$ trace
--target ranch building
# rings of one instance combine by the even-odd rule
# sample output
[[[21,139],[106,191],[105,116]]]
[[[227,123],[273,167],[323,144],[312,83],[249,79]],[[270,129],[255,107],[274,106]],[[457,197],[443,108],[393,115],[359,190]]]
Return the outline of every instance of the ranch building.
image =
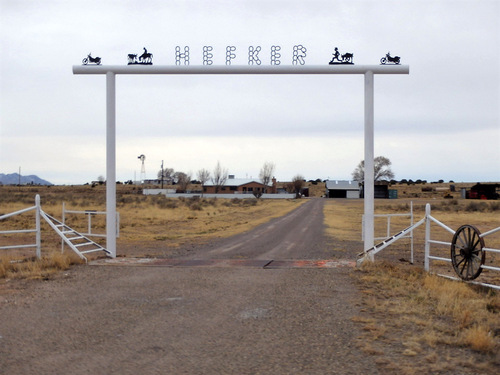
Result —
[[[331,198],[360,198],[360,192],[359,183],[356,181],[352,181],[342,180],[338,181],[332,180],[333,181],[328,180],[324,183],[326,183],[326,197]]]
[[[389,186],[389,182],[385,181],[375,181],[374,188],[374,198],[377,199],[389,199],[390,197]],[[360,192],[360,198],[364,198],[364,187],[361,183]],[[393,198],[397,198],[397,193],[396,191],[396,196],[392,196]]]
[[[203,193],[210,194],[252,194],[256,193],[257,194],[261,193],[276,194],[277,192],[276,183],[276,179],[273,178],[271,186],[267,186],[259,182],[254,179],[249,179],[235,178],[234,175],[229,175],[224,185],[220,187],[216,193],[216,187],[212,182],[207,182],[203,187]]]

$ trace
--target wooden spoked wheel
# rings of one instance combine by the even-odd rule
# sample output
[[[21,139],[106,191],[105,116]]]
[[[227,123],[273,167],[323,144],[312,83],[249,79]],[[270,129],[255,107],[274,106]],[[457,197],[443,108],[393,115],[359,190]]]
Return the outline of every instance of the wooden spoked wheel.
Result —
[[[451,260],[454,268],[458,276],[464,280],[472,280],[478,277],[482,270],[481,266],[485,263],[484,241],[478,229],[471,225],[463,225],[454,234],[451,247]]]

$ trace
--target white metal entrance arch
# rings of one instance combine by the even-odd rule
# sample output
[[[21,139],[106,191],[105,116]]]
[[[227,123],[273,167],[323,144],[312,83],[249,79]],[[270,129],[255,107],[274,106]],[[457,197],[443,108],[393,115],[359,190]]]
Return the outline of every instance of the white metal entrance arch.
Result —
[[[322,75],[331,74],[364,74],[364,136],[365,186],[364,205],[365,225],[364,252],[374,246],[374,74],[409,74],[409,65],[321,65],[299,66],[295,65],[289,66],[278,65],[264,66],[238,66],[234,65],[220,66],[192,66],[188,65],[162,66],[139,65],[125,66],[102,66],[86,66],[73,66],[73,74],[106,74],[106,123],[107,127],[106,136],[106,196],[106,247],[112,257],[116,257],[116,115],[116,74],[165,74],[169,75],[178,74],[193,75],[200,74],[204,75],[211,74],[243,74],[247,75],[262,74],[274,75],[281,74],[318,74]]]

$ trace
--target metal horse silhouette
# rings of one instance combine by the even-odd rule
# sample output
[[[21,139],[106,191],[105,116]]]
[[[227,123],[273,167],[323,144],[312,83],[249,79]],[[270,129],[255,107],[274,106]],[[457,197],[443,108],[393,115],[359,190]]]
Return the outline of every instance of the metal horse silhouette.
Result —
[[[390,52],[388,52],[385,57],[381,58],[380,63],[384,65],[387,63],[398,64],[400,64],[400,57],[398,56],[391,57],[390,54]]]
[[[82,60],[83,65],[91,64],[100,65],[101,63],[101,58],[99,57],[92,58],[91,53],[89,53],[87,57]]]
[[[139,64],[148,65],[152,65],[152,61],[153,55],[152,53],[148,53],[146,48],[144,46],[144,53],[138,57],[137,54],[128,54],[128,65]]]
[[[353,53],[350,53],[340,54],[337,47],[335,47],[335,52],[332,54],[333,56],[332,60],[328,63],[331,65],[336,64],[353,64]]]

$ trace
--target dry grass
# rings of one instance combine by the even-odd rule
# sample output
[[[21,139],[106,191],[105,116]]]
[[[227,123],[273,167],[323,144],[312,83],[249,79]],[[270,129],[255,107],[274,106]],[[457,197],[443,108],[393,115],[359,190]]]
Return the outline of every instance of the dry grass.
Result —
[[[119,242],[129,242],[160,241],[171,247],[175,247],[191,241],[205,241],[215,238],[226,237],[246,231],[275,217],[282,216],[305,202],[298,200],[265,200],[247,199],[243,200],[235,199],[231,200],[221,199],[189,199],[167,198],[160,196],[158,197],[149,197],[147,204],[122,205],[119,207],[121,218],[121,232]]]
[[[71,265],[83,263],[79,258],[69,253],[64,254],[60,252],[52,251],[38,259],[36,258],[28,258],[21,260],[16,259],[12,256],[4,255],[0,258],[0,279],[44,279],[46,280],[61,271],[69,269]]]
[[[356,273],[361,290],[369,297],[363,299],[364,308],[361,315],[352,319],[363,326],[362,344],[369,343],[370,350],[385,352],[390,348],[407,357],[422,356],[429,358],[438,353],[441,359],[434,364],[435,370],[444,371],[437,365],[442,362],[442,356],[448,356],[456,364],[463,364],[464,355],[477,358],[466,365],[482,373],[488,374],[500,364],[498,353],[500,346],[500,296],[491,290],[441,278],[424,272],[422,268],[403,264],[395,264],[382,261],[374,263],[365,263],[362,269]],[[426,365],[420,361],[411,365],[402,363],[397,366],[400,371],[409,366],[414,369],[427,370]]]

